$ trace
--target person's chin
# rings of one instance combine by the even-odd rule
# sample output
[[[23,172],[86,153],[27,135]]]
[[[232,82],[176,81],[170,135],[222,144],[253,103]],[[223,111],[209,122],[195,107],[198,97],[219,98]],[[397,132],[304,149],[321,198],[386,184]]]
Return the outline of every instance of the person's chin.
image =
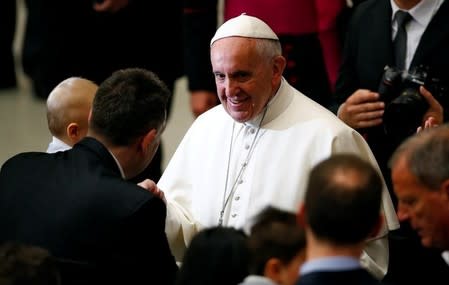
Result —
[[[245,122],[251,119],[251,115],[249,111],[247,109],[239,108],[235,108],[228,106],[228,110],[227,110],[229,114],[235,121],[240,122],[240,123]]]
[[[233,111],[229,112],[231,117],[236,121],[240,123],[243,123],[251,119],[248,113],[244,112],[231,112]]]

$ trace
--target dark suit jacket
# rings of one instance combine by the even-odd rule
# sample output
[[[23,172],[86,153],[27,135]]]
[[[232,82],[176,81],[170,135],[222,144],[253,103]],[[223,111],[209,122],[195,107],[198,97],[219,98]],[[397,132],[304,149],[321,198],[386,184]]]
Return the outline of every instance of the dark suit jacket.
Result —
[[[301,275],[296,285],[373,285],[378,284],[376,285],[383,284],[376,279],[365,270],[363,269],[359,269],[355,270],[339,271],[334,271],[312,272],[307,274]]]
[[[93,138],[85,138],[70,150],[53,154],[39,153],[23,153],[11,158],[4,164],[0,174],[0,242],[12,240],[35,245],[48,249],[58,259],[81,264],[88,269],[84,277],[80,277],[82,270],[72,270],[69,265],[63,268],[63,285],[80,278],[92,281],[98,278],[103,282],[110,280],[124,284],[144,283],[151,284],[172,284],[177,268],[175,261],[170,251],[165,233],[166,206],[162,200],[136,185],[123,180],[114,158],[102,144]],[[69,274],[78,271],[77,277]]]

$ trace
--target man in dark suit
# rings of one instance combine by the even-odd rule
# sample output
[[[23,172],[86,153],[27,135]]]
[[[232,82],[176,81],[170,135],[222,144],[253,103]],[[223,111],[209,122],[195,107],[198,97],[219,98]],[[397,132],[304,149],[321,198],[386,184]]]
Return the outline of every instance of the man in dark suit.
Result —
[[[394,123],[411,121],[412,117],[396,115],[386,124],[383,116],[390,101],[381,96],[378,90],[386,65],[391,66],[403,65],[405,70],[411,71],[420,66],[428,67],[428,78],[437,78],[442,85],[449,86],[449,56],[447,52],[449,48],[449,26],[446,21],[449,16],[449,1],[393,0],[368,0],[358,6],[351,20],[346,40],[342,64],[336,88],[336,98],[340,106],[338,112],[339,118],[363,134],[371,147],[389,187],[391,196],[396,205],[396,199],[392,190],[388,159],[403,137],[395,138],[386,135],[385,128]],[[390,235],[390,267],[385,279],[395,284],[408,284],[426,282],[432,275],[432,280],[445,280],[445,278],[437,278],[438,274],[447,275],[446,268],[438,252],[423,249],[416,235],[410,231],[408,223],[402,223],[399,231]],[[414,118],[423,123],[438,124],[443,123],[443,112],[449,111],[448,93],[441,97],[425,82],[424,86],[433,92],[431,94],[421,87],[419,91],[430,106],[422,118]],[[411,17],[405,26],[406,34],[406,51],[402,63],[394,55],[394,43],[399,30],[397,10],[408,12]],[[402,131],[400,126],[396,133]],[[393,94],[393,98],[399,94]]]
[[[317,285],[380,284],[380,282],[360,265],[360,258],[367,239],[376,235],[382,225],[383,219],[381,215],[382,180],[378,172],[372,165],[353,154],[337,154],[319,163],[311,170],[305,196],[304,202],[298,214],[298,221],[304,226],[306,234],[306,254],[307,260],[301,267],[300,276],[297,285]]]
[[[177,267],[169,248],[165,232],[166,206],[162,199],[135,184],[124,180],[129,177],[133,177],[147,166],[157,150],[166,121],[166,106],[170,93],[166,86],[154,73],[141,69],[134,68],[117,71],[101,84],[95,96],[90,117],[88,135],[70,150],[51,154],[34,152],[18,154],[5,163],[0,172],[0,242],[12,240],[47,248],[58,260],[69,260],[63,265],[62,275],[63,283],[81,279],[103,283],[107,281],[129,284],[135,282],[153,284],[172,284]],[[145,181],[144,185],[156,185],[150,181]],[[158,189],[151,190],[158,195]]]

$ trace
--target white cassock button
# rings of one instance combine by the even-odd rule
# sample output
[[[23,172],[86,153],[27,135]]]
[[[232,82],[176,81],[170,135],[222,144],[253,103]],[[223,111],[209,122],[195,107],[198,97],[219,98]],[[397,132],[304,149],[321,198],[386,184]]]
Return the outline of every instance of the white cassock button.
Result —
[[[253,127],[251,130],[250,128],[250,133],[253,134],[255,133],[255,129]]]
[[[238,184],[242,184],[243,182],[243,180],[240,180],[239,179]]]
[[[245,147],[245,148],[247,151],[250,147],[250,145],[246,144]]]
[[[238,201],[240,198],[240,196],[236,196],[235,199],[235,201]]]
[[[238,214],[232,214],[232,218],[235,218],[237,215]]]

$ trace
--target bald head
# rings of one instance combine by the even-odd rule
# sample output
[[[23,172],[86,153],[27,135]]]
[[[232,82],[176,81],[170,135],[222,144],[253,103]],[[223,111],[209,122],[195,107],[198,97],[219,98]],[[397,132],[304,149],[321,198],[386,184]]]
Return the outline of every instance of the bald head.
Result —
[[[69,145],[72,146],[87,134],[88,118],[94,96],[98,88],[96,84],[89,80],[77,77],[72,77],[63,81],[56,86],[49,95],[47,102],[47,120],[49,129],[52,135]]]
[[[332,241],[337,244],[344,244],[348,245],[361,242],[375,230],[379,221],[383,183],[380,174],[370,163],[353,154],[335,154],[316,165],[311,171],[304,199],[307,221],[314,234],[321,239]]]

